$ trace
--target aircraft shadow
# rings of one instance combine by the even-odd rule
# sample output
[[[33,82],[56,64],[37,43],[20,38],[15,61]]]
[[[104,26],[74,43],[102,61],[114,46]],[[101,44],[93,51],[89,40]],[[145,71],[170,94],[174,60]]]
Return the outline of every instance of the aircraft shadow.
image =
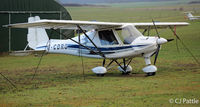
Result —
[[[146,74],[138,73],[122,74],[123,73],[107,73],[103,76],[98,76],[95,74],[85,74],[86,79],[88,77],[93,77],[91,76],[98,77],[123,77],[121,78],[126,77],[146,77]]]

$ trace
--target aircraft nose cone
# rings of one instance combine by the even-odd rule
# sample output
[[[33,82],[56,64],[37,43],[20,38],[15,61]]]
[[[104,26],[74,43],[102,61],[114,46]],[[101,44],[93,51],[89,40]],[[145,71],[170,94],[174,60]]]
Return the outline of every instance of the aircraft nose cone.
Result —
[[[158,38],[157,40],[157,44],[159,44],[160,45],[165,43],[168,42],[165,38]]]

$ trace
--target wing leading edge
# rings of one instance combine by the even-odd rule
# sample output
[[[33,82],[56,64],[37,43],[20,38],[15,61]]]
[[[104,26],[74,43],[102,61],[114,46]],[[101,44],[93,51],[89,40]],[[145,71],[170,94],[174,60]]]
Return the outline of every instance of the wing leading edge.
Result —
[[[120,23],[103,22],[84,21],[80,21],[68,20],[40,20],[38,21],[37,21],[29,23],[21,23],[15,24],[5,25],[5,27],[20,28],[25,28],[34,27],[39,28],[52,29],[50,28],[59,29],[74,29],[74,30],[78,29],[77,25],[78,25],[84,30],[101,29],[117,28],[122,26],[124,24]]]
[[[190,24],[186,22],[155,22],[156,27],[160,29],[167,28],[170,26],[187,26]],[[149,29],[147,28],[154,29],[155,28],[153,23],[152,22],[150,23],[133,23],[134,26],[139,29]]]
[[[83,30],[87,30],[98,29],[96,30],[102,29],[106,29],[119,28],[124,26],[125,25],[133,25],[137,28],[139,29],[143,29],[154,28],[154,26],[152,22],[148,23],[122,23],[104,22],[99,22],[87,21],[83,21],[65,20],[41,20],[37,21],[28,23],[20,23],[14,24],[4,25],[4,27],[19,28],[28,28],[32,27],[39,28],[52,29],[50,28],[59,29],[74,29],[74,30],[78,29],[77,25],[81,27]],[[189,25],[189,23],[183,22],[155,22],[155,24],[157,27],[158,28],[166,28],[170,26],[185,26]]]

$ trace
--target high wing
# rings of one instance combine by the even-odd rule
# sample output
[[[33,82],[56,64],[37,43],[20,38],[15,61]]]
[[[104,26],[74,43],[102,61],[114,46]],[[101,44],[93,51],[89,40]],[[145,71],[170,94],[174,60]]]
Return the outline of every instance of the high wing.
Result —
[[[5,25],[5,27],[22,28],[26,28],[33,27],[49,29],[53,28],[56,29],[74,29],[74,30],[78,29],[77,25],[81,27],[84,30],[101,29],[117,28],[123,26],[123,24],[122,23],[118,23],[102,22],[86,21],[82,21],[66,20],[40,20],[38,21],[37,21],[29,23],[21,23],[15,24]]]
[[[4,27],[21,28],[27,28],[34,27],[39,28],[52,29],[50,28],[57,29],[74,29],[74,30],[78,29],[78,25],[79,26],[84,30],[90,30],[95,29],[99,30],[103,29],[120,28],[126,25],[134,25],[136,28],[141,29],[154,28],[154,24],[152,22],[148,23],[121,23],[105,22],[101,22],[87,21],[83,21],[65,20],[38,20],[40,21],[36,21],[28,23],[20,23],[14,24],[4,25]],[[170,26],[185,26],[189,25],[189,23],[183,22],[155,22],[155,24],[157,27],[158,28],[166,28]]]
[[[160,29],[167,28],[170,26],[173,26],[171,27],[176,26],[187,26],[190,24],[186,22],[155,22],[156,27]],[[136,28],[141,29],[150,29],[148,28],[153,29],[155,28],[153,23],[152,22],[150,23],[132,23]]]

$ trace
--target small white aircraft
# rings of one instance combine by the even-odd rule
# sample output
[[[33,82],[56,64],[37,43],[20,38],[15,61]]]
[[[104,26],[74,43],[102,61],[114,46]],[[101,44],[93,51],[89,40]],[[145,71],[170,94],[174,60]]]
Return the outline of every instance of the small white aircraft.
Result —
[[[187,18],[192,21],[195,20],[200,20],[200,16],[194,16],[193,17],[192,12],[183,12],[185,13]]]
[[[27,37],[28,45],[31,48],[35,51],[45,51],[49,53],[69,54],[79,56],[80,54],[85,57],[96,58],[102,58],[103,62],[102,66],[99,66],[92,69],[93,72],[100,76],[102,76],[106,73],[109,66],[114,62],[119,65],[118,69],[124,74],[128,74],[132,71],[132,67],[129,65],[134,57],[143,57],[147,66],[142,69],[149,76],[155,75],[157,68],[155,65],[157,58],[161,45],[168,42],[174,39],[169,39],[161,38],[158,33],[157,28],[171,28],[174,32],[173,28],[177,26],[186,26],[190,24],[183,22],[161,22],[139,23],[123,23],[101,22],[82,21],[66,20],[42,20],[37,16],[28,18],[28,23],[21,23],[15,24],[5,25],[5,27],[19,28],[28,28],[28,33]],[[66,40],[53,39],[49,39],[45,29],[50,29],[56,32],[58,32],[54,29],[69,29],[78,30],[82,32],[83,34],[77,36]],[[155,37],[144,36],[145,31],[150,31],[150,29],[155,29],[158,35]],[[155,56],[154,65],[152,65],[150,59],[154,54]],[[110,61],[106,67],[105,64],[106,59],[109,59]],[[143,34],[137,29],[144,29]],[[120,64],[119,59],[123,59]]]

